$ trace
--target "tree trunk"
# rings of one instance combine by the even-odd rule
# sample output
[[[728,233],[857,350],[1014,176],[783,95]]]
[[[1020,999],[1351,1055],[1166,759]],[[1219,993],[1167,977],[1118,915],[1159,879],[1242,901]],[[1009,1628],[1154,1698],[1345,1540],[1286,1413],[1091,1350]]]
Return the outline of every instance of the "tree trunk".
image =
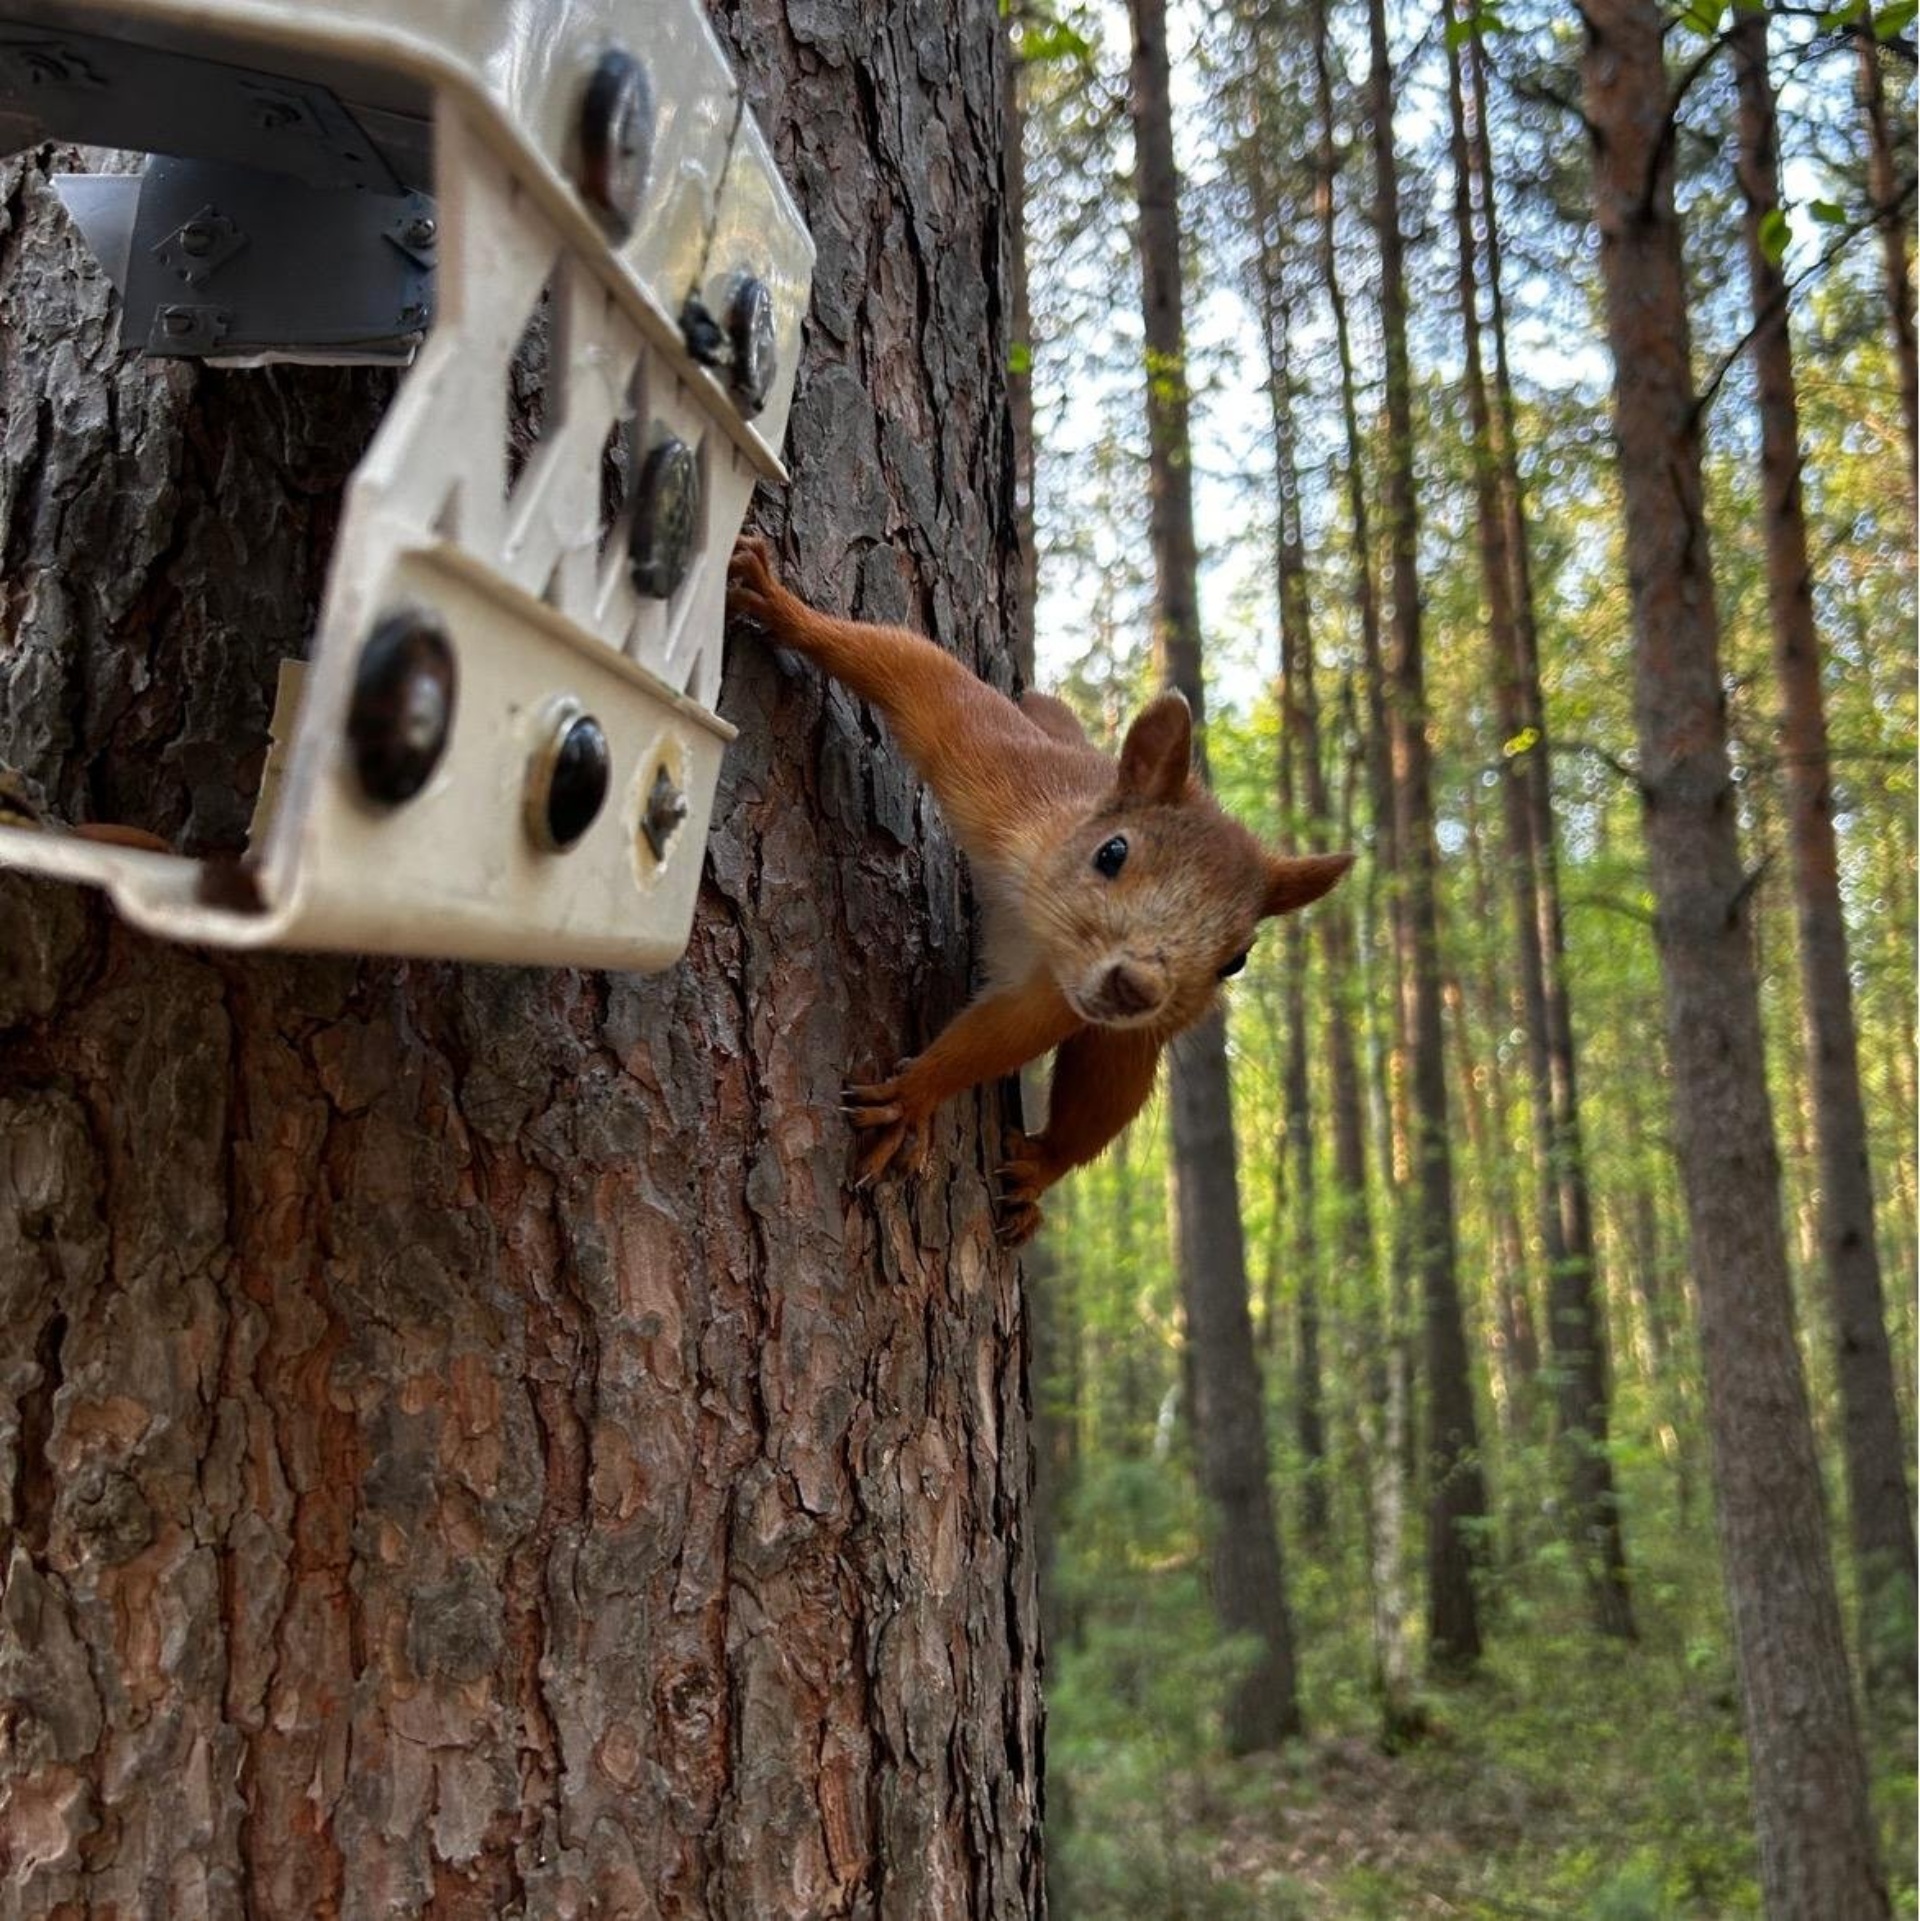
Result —
[[[1739,92],[1739,174],[1744,198],[1761,439],[1762,501],[1774,662],[1782,703],[1782,739],[1812,1113],[1819,1173],[1818,1233],[1829,1289],[1841,1403],[1850,1531],[1860,1593],[1862,1668],[1869,1694],[1889,1709],[1910,1703],[1915,1689],[1915,1541],[1880,1268],[1832,802],[1827,730],[1802,496],[1799,421],[1784,277],[1762,242],[1765,219],[1779,204],[1777,125],[1767,62],[1767,16],[1740,14],[1729,33]]]
[[[0,1848],[8,1912],[241,1916],[1029,1914],[1040,1907],[1039,1733],[1023,1319],[1017,1272],[991,1235],[989,1101],[953,1112],[922,1184],[855,1198],[835,1107],[843,1074],[910,1052],[967,994],[969,917],[954,847],[841,694],[743,639],[721,701],[737,725],[688,960],[659,978],[202,952],[138,938],[89,895],[0,875],[0,1696]],[[343,481],[386,397],[382,377],[333,371],[219,372],[118,356],[110,300],[47,188],[45,154],[0,163],[0,391],[9,457],[0,486],[0,750],[72,814],[108,802],[199,850],[237,843],[274,659],[303,650]],[[996,9],[983,3],[909,22],[881,4],[785,10],[752,0],[731,17],[746,86],[821,246],[812,325],[789,437],[785,548],[796,585],[873,617],[911,616],[1000,672],[1013,597]]]
[[[1369,0],[1370,69],[1369,108],[1375,171],[1374,225],[1381,259],[1381,313],[1388,425],[1385,493],[1392,570],[1388,721],[1393,749],[1395,834],[1400,858],[1399,964],[1405,1004],[1414,1149],[1411,1239],[1422,1292],[1427,1426],[1429,1654],[1436,1667],[1458,1671],[1472,1668],[1482,1652],[1474,1574],[1480,1554],[1477,1536],[1487,1505],[1458,1279],[1442,1004],[1432,798],[1417,559],[1418,542],[1406,294],[1392,119],[1392,85],[1383,0]]]
[[[1598,1304],[1591,1210],[1577,1104],[1574,1046],[1567,998],[1542,693],[1531,633],[1523,646],[1516,597],[1531,591],[1523,516],[1503,512],[1500,466],[1481,352],[1476,224],[1496,230],[1491,171],[1473,165],[1460,48],[1447,38],[1460,293],[1476,507],[1501,753],[1503,799],[1539,1178],[1559,1465],[1567,1492],[1566,1513],[1597,1630],[1618,1639],[1635,1638],[1624,1543],[1608,1445],[1610,1393],[1604,1319]],[[1473,106],[1476,133],[1485,140],[1485,98],[1476,68]],[[1478,41],[1478,21],[1465,18],[1469,43]],[[1518,476],[1510,473],[1508,494],[1517,504]]]
[[[1300,487],[1294,443],[1289,337],[1291,318],[1283,288],[1263,143],[1249,157],[1260,251],[1257,267],[1260,314],[1266,341],[1276,483],[1276,594],[1281,638],[1279,792],[1284,847],[1291,852],[1328,852],[1328,798],[1320,756],[1318,713],[1312,670],[1312,612],[1299,507]],[[1323,1544],[1330,1520],[1321,1352],[1320,1251],[1311,1105],[1306,929],[1296,916],[1282,924],[1286,1045],[1282,1082],[1286,1160],[1288,1165],[1297,1335],[1294,1406],[1295,1428],[1302,1464],[1302,1528],[1308,1541]]]
[[[1763,1889],[1769,1915],[1870,1917],[1890,1911],[1875,1848],[1787,1268],[1763,1038],[1730,773],[1680,234],[1673,198],[1670,93],[1660,54],[1665,17],[1656,0],[1592,0],[1583,59],[1584,108],[1593,131],[1595,202],[1608,331],[1616,367],[1614,410],[1632,600],[1636,724],[1678,1149],[1697,1285],[1722,1551],[1750,1753]]]
[[[1261,1385],[1252,1338],[1223,1012],[1217,1009],[1170,1049],[1172,1135],[1179,1257],[1193,1363],[1194,1415],[1205,1492],[1214,1509],[1211,1550],[1215,1609],[1227,1633],[1254,1635],[1261,1652],[1228,1701],[1226,1734],[1235,1753],[1269,1748],[1300,1729],[1291,1626],[1270,1483]],[[1150,532],[1155,564],[1155,653],[1159,678],[1188,699],[1204,756],[1204,695],[1189,443],[1177,172],[1174,162],[1164,0],[1133,0],[1132,114],[1139,213],[1150,449]]]
[[[1920,358],[1916,337],[1915,304],[1907,250],[1907,231],[1911,220],[1912,184],[1901,183],[1886,103],[1882,51],[1873,8],[1867,5],[1852,26],[1859,67],[1858,93],[1866,128],[1868,151],[1867,187],[1881,239],[1883,287],[1894,346],[1906,447],[1907,503],[1911,527],[1920,534]]]
[[[1367,987],[1362,955],[1372,950],[1364,937],[1356,948],[1353,904],[1342,895],[1318,919],[1330,988],[1327,1044],[1334,1141],[1334,1178],[1341,1195],[1341,1277],[1346,1299],[1359,1307],[1353,1318],[1365,1381],[1360,1410],[1375,1675],[1386,1747],[1395,1749],[1417,1728],[1403,1582],[1404,1503],[1399,1468],[1408,1397],[1402,1317],[1382,1314],[1366,1171],[1365,1099],[1351,996]],[[1338,259],[1336,183],[1339,175],[1327,0],[1314,0],[1312,12],[1316,110],[1315,183],[1319,267],[1335,329],[1346,457],[1344,465],[1368,720],[1363,744],[1375,855],[1367,885],[1395,862],[1389,761],[1386,752],[1380,634],[1353,356]],[[1378,1160],[1389,1185],[1398,1178],[1394,1156],[1383,1147]],[[1367,993],[1363,1007],[1377,1007],[1380,997]],[[1384,1122],[1391,1100],[1378,1103]]]

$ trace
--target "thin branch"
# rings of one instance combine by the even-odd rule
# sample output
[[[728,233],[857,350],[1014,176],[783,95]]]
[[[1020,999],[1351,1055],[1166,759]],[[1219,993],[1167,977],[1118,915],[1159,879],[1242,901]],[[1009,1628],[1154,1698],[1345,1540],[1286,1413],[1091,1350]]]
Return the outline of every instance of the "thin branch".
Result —
[[[1902,214],[1914,199],[1916,182],[1906,181],[1890,206],[1876,205],[1840,230],[1821,256],[1791,280],[1786,280],[1729,351],[1721,359],[1694,403],[1694,423],[1700,424],[1733,367],[1760,334],[1790,311],[1800,293],[1829,270],[1858,240],[1882,227],[1889,219]]]

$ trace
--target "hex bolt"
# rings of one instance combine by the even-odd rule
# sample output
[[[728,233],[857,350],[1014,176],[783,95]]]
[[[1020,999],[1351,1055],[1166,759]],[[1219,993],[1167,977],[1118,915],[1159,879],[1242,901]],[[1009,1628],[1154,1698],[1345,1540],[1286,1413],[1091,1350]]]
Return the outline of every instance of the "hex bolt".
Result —
[[[408,246],[419,249],[430,248],[437,241],[437,222],[427,215],[415,215],[406,222],[403,231],[404,240]]]
[[[192,257],[204,257],[212,251],[214,243],[214,234],[208,226],[199,222],[193,222],[180,229],[179,239],[182,252]]]
[[[581,839],[601,811],[611,784],[611,751],[602,725],[569,700],[559,706],[557,724],[531,766],[528,793],[528,824],[538,845],[551,852],[565,852]]]
[[[602,54],[591,75],[582,101],[580,124],[580,166],[576,181],[584,197],[622,239],[630,232],[638,216],[651,161],[655,129],[653,93],[644,65],[624,48],[614,46]]]
[[[422,609],[401,609],[383,617],[365,644],[356,671],[346,728],[348,748],[358,780],[367,797],[382,806],[397,806],[422,791],[440,761],[450,737],[457,692],[456,660],[450,638],[438,616]]]
[[[689,799],[676,785],[668,768],[663,764],[658,769],[641,823],[643,834],[656,860],[664,860],[668,844],[691,811]]]
[[[762,411],[776,376],[778,361],[772,298],[765,284],[755,276],[745,275],[736,284],[728,308],[728,333],[731,350],[730,384],[741,414],[750,418]]]
[[[636,591],[651,598],[668,599],[685,579],[698,544],[702,514],[699,468],[695,453],[683,442],[671,436],[654,447],[646,457],[636,483],[629,539],[630,574]]]

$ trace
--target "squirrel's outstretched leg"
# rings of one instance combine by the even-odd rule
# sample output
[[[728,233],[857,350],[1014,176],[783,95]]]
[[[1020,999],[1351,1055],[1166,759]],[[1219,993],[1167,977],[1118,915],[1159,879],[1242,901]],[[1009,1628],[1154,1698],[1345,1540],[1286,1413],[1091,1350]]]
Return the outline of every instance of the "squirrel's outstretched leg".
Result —
[[[846,1091],[851,1124],[874,1135],[858,1162],[858,1181],[865,1186],[887,1169],[903,1151],[910,1172],[924,1151],[926,1122],[939,1103],[976,1085],[1008,1075],[1067,1039],[1081,1024],[1050,976],[1039,972],[1017,986],[977,999],[950,1022],[923,1054],[901,1064],[892,1078],[878,1083],[850,1086]]]
[[[1010,761],[1058,746],[1060,738],[1022,712],[1019,706],[928,640],[907,630],[840,619],[819,613],[785,587],[774,574],[769,545],[759,536],[743,536],[735,547],[729,570],[728,613],[752,619],[776,644],[798,650],[881,712],[904,752],[931,787],[963,845],[974,848],[979,837],[991,838],[1004,813],[1005,770]]]
[[[1009,1130],[1007,1162],[999,1169],[1003,1184],[1000,1237],[1016,1246],[1031,1238],[1043,1220],[1037,1198],[1067,1172],[1094,1159],[1136,1116],[1152,1092],[1163,1042],[1147,1031],[1084,1026],[1062,1044],[1054,1062],[1046,1128],[1036,1136]]]

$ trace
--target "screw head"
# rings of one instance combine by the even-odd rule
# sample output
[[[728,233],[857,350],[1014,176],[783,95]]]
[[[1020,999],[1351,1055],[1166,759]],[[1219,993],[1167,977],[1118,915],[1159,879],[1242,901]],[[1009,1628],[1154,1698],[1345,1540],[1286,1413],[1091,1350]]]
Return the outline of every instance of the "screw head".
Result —
[[[419,214],[408,220],[404,229],[404,236],[408,245],[418,248],[426,248],[434,245],[437,239],[437,223],[433,218]]]
[[[198,222],[186,224],[180,231],[179,240],[181,250],[188,255],[197,258],[204,257],[211,252],[214,244],[214,236],[210,227]]]
[[[658,768],[641,823],[642,832],[656,860],[664,859],[668,844],[691,811],[689,799],[677,787],[668,768],[663,764]]]
[[[180,308],[169,308],[162,313],[162,325],[166,334],[176,337],[183,337],[193,332],[194,320],[190,313]]]
[[[658,599],[670,598],[685,578],[698,545],[702,514],[699,468],[695,452],[679,439],[670,437],[651,449],[642,466],[636,484],[629,542],[630,574],[637,592]]]
[[[749,418],[761,412],[776,377],[778,361],[772,297],[765,284],[755,276],[743,276],[735,288],[728,309],[728,332],[731,349],[730,384],[741,414]]]
[[[361,653],[347,720],[347,745],[360,785],[370,800],[387,807],[401,804],[421,792],[441,759],[450,736],[457,691],[456,659],[447,631],[435,614],[412,608],[388,614],[376,626]]]
[[[599,814],[611,785],[611,753],[605,732],[598,721],[570,700],[561,704],[556,726],[532,767],[528,793],[528,820],[536,842],[548,851],[563,852],[577,844]]]
[[[630,232],[637,217],[651,162],[655,128],[654,95],[644,65],[624,48],[614,46],[602,54],[589,79],[581,106],[579,188],[584,197],[621,238]]]

